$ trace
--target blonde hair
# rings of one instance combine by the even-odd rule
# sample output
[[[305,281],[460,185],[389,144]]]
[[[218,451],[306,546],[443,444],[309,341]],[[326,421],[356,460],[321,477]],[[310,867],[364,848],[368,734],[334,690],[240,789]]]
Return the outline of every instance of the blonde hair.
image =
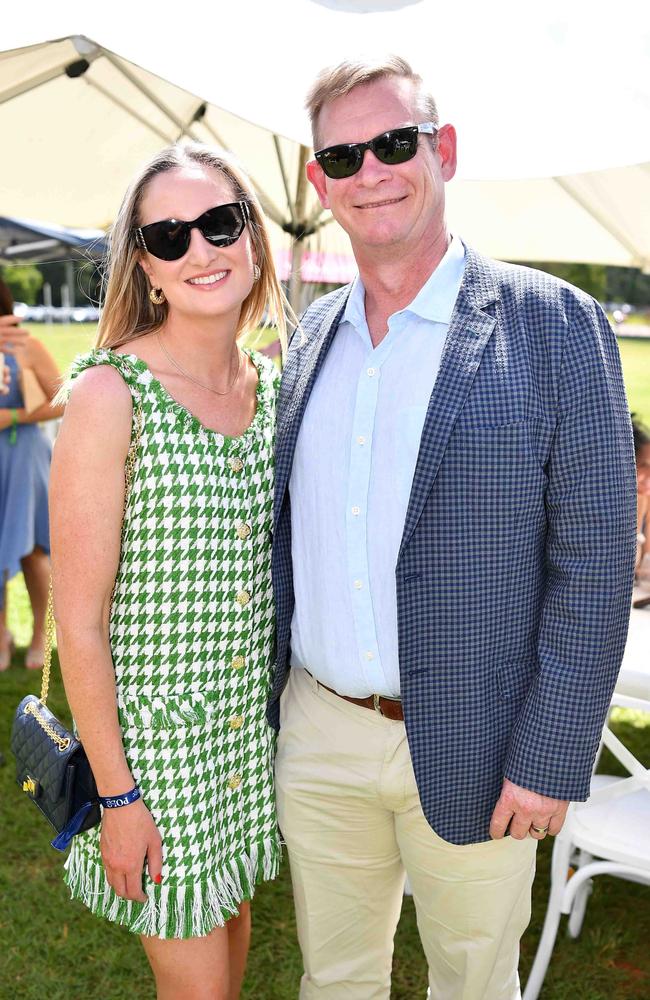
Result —
[[[277,325],[283,356],[286,349],[286,317],[287,303],[273,264],[270,241],[263,214],[250,182],[242,170],[226,152],[197,142],[172,145],[157,153],[134,179],[126,193],[111,231],[104,283],[103,303],[95,343],[97,347],[113,348],[161,328],[168,313],[168,304],[155,305],[149,299],[149,282],[139,262],[142,252],[137,246],[134,231],[141,223],[139,212],[147,185],[159,174],[192,164],[214,169],[232,184],[235,200],[246,202],[249,209],[248,227],[261,274],[242,305],[237,331],[238,337],[264,323]]]
[[[389,77],[394,76],[412,81],[415,86],[416,109],[426,120],[438,125],[439,117],[437,106],[434,97],[424,90],[422,78],[416,73],[405,59],[396,55],[390,55],[382,59],[368,59],[346,60],[333,67],[327,67],[320,72],[307,95],[305,106],[310,118],[314,149],[321,148],[318,130],[320,113],[325,105],[348,94],[356,87]]]

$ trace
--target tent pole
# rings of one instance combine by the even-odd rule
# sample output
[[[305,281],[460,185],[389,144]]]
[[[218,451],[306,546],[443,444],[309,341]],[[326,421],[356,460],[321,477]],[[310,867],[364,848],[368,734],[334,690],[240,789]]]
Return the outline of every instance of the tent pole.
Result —
[[[299,150],[298,165],[298,176],[296,188],[295,209],[295,217],[298,221],[299,230],[295,237],[292,245],[291,268],[289,283],[289,302],[295,314],[299,314],[302,288],[301,267],[303,254],[305,247],[304,241],[306,224],[305,215],[307,192],[307,179],[305,171],[305,167],[308,160],[310,151],[308,147],[301,145]]]
[[[69,55],[65,61],[53,68],[38,75],[11,88],[4,92],[0,98],[0,104],[26,93],[62,75],[66,66],[71,62]]]
[[[126,67],[122,61],[111,52],[107,50],[103,50],[103,54],[108,61],[138,90],[156,107],[170,120],[175,124],[180,131],[196,141],[198,141],[196,135],[186,128],[186,124],[147,87]]]
[[[70,36],[55,40],[59,42],[71,42],[81,58],[76,60],[68,54],[60,63],[3,92],[0,98],[0,104],[26,93],[66,73],[68,67],[77,64],[86,63],[83,73],[88,69],[90,64],[104,52],[101,48],[83,38],[84,43],[80,48],[78,36]],[[44,48],[43,44],[33,48]],[[75,74],[74,79],[79,74]]]
[[[94,80],[84,76],[83,78],[87,85],[99,92],[99,93],[156,135],[166,144],[170,144],[174,141],[161,130],[149,122],[141,115],[101,85]]]
[[[272,134],[279,166],[285,191],[286,198],[289,211],[291,217],[291,221],[295,226],[296,222],[296,218],[290,192],[289,182],[280,145],[278,134]]]

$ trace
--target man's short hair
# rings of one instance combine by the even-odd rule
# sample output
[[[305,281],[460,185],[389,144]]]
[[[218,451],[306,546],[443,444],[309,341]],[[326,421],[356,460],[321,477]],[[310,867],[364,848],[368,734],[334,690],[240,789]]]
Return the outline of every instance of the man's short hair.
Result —
[[[422,115],[424,120],[433,122],[437,127],[439,120],[437,107],[434,97],[424,90],[422,78],[416,73],[405,59],[394,54],[380,60],[361,59],[344,61],[333,67],[327,67],[321,71],[308,92],[305,105],[310,118],[314,148],[320,148],[318,129],[320,113],[325,105],[349,93],[357,87],[381,79],[393,76],[411,80],[415,86],[417,109]]]

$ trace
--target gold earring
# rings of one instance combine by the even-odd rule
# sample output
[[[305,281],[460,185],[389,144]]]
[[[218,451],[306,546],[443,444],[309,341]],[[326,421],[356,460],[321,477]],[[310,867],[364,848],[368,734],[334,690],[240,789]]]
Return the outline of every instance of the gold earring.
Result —
[[[258,264],[256,262],[253,267],[253,280],[254,282],[258,281],[261,276],[261,270]]]
[[[162,288],[151,287],[149,294],[150,301],[155,305],[162,305],[166,300],[165,295]]]

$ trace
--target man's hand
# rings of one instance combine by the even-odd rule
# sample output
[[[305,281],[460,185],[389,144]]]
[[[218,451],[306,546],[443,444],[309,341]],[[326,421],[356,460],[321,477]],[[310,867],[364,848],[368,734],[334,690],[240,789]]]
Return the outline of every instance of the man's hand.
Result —
[[[508,828],[513,839],[522,840],[528,835],[540,840],[544,838],[546,834],[555,835],[560,831],[564,822],[569,802],[544,796],[519,786],[504,778],[502,791],[493,813],[490,826],[490,834],[493,839],[501,839]]]

